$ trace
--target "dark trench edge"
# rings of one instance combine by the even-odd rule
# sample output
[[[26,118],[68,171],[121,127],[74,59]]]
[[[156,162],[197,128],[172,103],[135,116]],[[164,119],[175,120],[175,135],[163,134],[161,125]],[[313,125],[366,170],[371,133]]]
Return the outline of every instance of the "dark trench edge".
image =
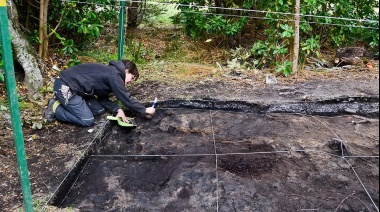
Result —
[[[106,138],[108,134],[106,132],[110,131],[113,126],[110,122],[107,122],[99,131],[95,137],[93,139],[90,144],[86,149],[82,156],[78,161],[71,169],[67,176],[61,184],[57,190],[52,196],[51,200],[46,203],[48,205],[57,206],[55,207],[60,207],[66,196],[69,192],[74,183],[81,173],[84,167],[88,162],[99,144]]]
[[[312,115],[330,116],[347,115],[358,115],[366,117],[377,118],[379,117],[379,97],[340,97],[340,98],[312,101],[293,102],[275,103],[265,103],[245,101],[236,100],[232,101],[228,101],[207,99],[200,100],[200,99],[189,100],[177,99],[173,99],[157,102],[158,108],[183,108],[194,109],[217,110],[262,114],[263,115],[269,113],[290,113]]]

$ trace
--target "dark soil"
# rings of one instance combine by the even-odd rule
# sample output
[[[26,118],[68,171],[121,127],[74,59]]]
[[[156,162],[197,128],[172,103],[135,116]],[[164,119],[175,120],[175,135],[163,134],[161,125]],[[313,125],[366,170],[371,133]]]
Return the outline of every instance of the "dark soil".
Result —
[[[153,120],[137,119],[139,127],[132,130],[114,126],[102,143],[98,147],[89,160],[72,189],[58,205],[62,207],[74,207],[84,211],[203,211],[293,211],[308,210],[331,211],[375,211],[379,201],[378,162],[378,158],[368,158],[363,156],[378,155],[377,141],[371,138],[369,134],[362,134],[378,127],[378,121],[362,124],[358,127],[352,122],[357,119],[352,116],[325,117],[287,114],[270,114],[264,115],[230,112],[177,109],[158,110]],[[346,142],[349,150],[342,159],[340,152],[328,146],[329,141],[337,137],[335,133]],[[371,198],[367,194],[360,182],[364,182]],[[377,129],[371,136],[379,133]],[[218,153],[215,158],[214,151]]]
[[[158,111],[151,121],[137,116],[138,127],[133,129],[121,128],[105,121],[105,117],[99,117],[94,127],[82,128],[62,123],[48,125],[40,130],[24,129],[24,136],[33,197],[36,203],[47,210],[58,211],[44,206],[48,202],[60,207],[70,206],[85,211],[301,211],[305,210],[322,211],[379,211],[379,136],[378,103],[379,87],[378,70],[374,72],[366,72],[350,78],[340,77],[322,80],[312,79],[268,85],[251,77],[233,77],[219,80],[177,85],[147,81],[131,89],[133,96],[149,105],[155,96],[159,97]],[[7,133],[11,127],[6,118],[1,123],[0,176],[1,180],[0,189],[0,211],[12,211],[23,206],[12,135]],[[331,109],[330,100],[347,103],[346,108],[337,108],[337,113],[324,116],[309,113],[305,109],[292,112],[293,103],[323,103],[317,106],[324,111]],[[202,110],[191,104],[192,100],[213,101],[217,100],[234,101],[229,106],[235,111],[228,111],[226,107]],[[164,108],[167,100],[182,100],[176,109]],[[262,109],[263,113],[258,113],[241,105],[241,101]],[[267,110],[280,106],[289,106],[282,112]],[[60,185],[64,185],[69,192],[67,196]],[[71,188],[69,178],[77,181]],[[361,111],[373,111],[367,117]]]

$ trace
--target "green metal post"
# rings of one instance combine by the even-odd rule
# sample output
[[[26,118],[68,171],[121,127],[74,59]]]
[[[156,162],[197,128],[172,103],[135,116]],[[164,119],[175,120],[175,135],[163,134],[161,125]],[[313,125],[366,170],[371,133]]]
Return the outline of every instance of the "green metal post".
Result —
[[[124,26],[125,18],[124,20],[125,10],[125,1],[123,0],[121,0],[120,3],[119,24],[118,43],[118,60],[121,60],[123,56],[124,36]]]
[[[8,100],[10,108],[13,133],[15,144],[16,155],[17,159],[22,191],[24,204],[24,208],[26,212],[33,212],[33,204],[30,186],[26,157],[20,114],[18,103],[18,98],[16,88],[15,72],[14,71],[12,51],[11,44],[8,21],[6,4],[6,0],[0,0],[0,38],[2,49],[2,56],[4,63],[5,75],[5,79],[7,91]]]

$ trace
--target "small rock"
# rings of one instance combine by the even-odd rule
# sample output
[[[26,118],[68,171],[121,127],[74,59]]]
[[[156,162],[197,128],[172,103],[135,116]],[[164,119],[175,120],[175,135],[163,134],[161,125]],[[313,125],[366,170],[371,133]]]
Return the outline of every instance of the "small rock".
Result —
[[[11,119],[11,116],[9,114],[5,114],[4,116],[3,114],[3,118],[9,120]]]
[[[356,65],[362,62],[362,57],[364,57],[367,53],[365,49],[360,47],[344,47],[346,48],[341,48],[337,50],[334,63],[340,65],[338,64],[345,65]]]
[[[357,110],[349,108],[347,108],[343,110],[348,113],[355,114],[357,113]]]
[[[38,130],[42,129],[42,123],[40,122],[34,122],[32,128],[33,130],[40,129]]]
[[[338,180],[345,183],[349,182],[349,178],[346,177],[342,175],[338,175],[337,178]]]
[[[278,83],[277,78],[273,75],[266,75],[266,84],[277,84]]]
[[[350,207],[348,205],[344,204],[342,204],[340,208],[344,211],[348,211],[346,212],[350,211]]]
[[[4,106],[0,104],[0,111],[4,111],[8,109]]]

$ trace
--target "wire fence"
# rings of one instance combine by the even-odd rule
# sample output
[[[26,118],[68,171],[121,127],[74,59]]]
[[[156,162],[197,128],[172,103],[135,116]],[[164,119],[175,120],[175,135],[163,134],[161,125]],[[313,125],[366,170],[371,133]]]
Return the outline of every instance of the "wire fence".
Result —
[[[139,11],[146,14],[146,11],[153,11],[157,12],[155,7],[149,7],[149,5],[154,5],[162,7],[162,11],[167,10],[163,7],[171,6],[176,11],[172,14],[197,14],[205,16],[222,16],[232,18],[243,18],[253,20],[259,20],[266,21],[271,25],[270,30],[275,26],[272,24],[288,23],[294,25],[294,29],[307,28],[316,30],[316,33],[324,33],[322,32],[331,29],[327,27],[341,27],[339,28],[331,28],[336,34],[340,29],[341,31],[350,30],[348,36],[342,36],[343,40],[347,37],[357,36],[361,30],[373,30],[369,32],[362,32],[367,36],[364,38],[371,48],[376,45],[376,41],[369,41],[376,34],[379,29],[379,20],[371,20],[364,18],[337,17],[333,15],[304,14],[300,13],[249,9],[209,6],[198,5],[194,3],[188,4],[184,4],[173,2],[165,2],[137,0],[126,0],[121,2],[127,3],[126,10],[117,1],[112,4],[74,0],[61,0],[62,4],[70,4],[87,5],[95,10],[95,12],[99,12],[105,9],[117,11],[120,13],[122,9],[128,13],[129,9]],[[306,34],[299,30],[295,30],[292,35],[294,38],[294,47],[288,46],[289,49],[294,49],[292,66],[293,74],[298,68],[298,56],[302,50],[299,49],[300,44],[311,45],[306,43],[307,41],[300,41],[300,33]],[[339,36],[330,34],[325,36],[321,36],[321,42],[327,39],[331,39],[335,42],[340,42]],[[227,26],[224,32],[214,32],[225,35],[232,32],[227,32]],[[190,9],[187,10],[180,10],[179,7],[186,7]],[[40,21],[40,17],[28,16]],[[123,31],[126,32],[129,22]],[[240,33],[233,32],[235,37]],[[143,15],[136,19],[144,19]],[[192,34],[195,29],[190,29]],[[221,14],[218,10],[224,11]],[[180,24],[174,24],[175,27]],[[131,5],[139,5],[137,6],[129,6]],[[191,34],[187,30],[186,33]],[[48,45],[55,45],[50,43]]]
[[[296,16],[297,14],[288,12],[280,12],[265,10],[244,9],[240,8],[219,7],[213,6],[205,6],[193,4],[183,4],[171,2],[146,1],[136,0],[126,0],[125,3],[132,3],[154,5],[163,6],[174,5],[177,7],[182,7],[195,8],[199,11],[183,11],[177,10],[178,13],[198,14],[209,15],[215,15],[229,17],[242,18],[264,20],[274,21],[293,22],[295,21],[294,18],[277,18],[261,16],[254,16],[258,14],[267,15]],[[310,14],[298,14],[302,18],[306,18],[323,19],[323,21],[316,21],[300,20],[300,23],[313,24],[332,26],[336,26],[352,28],[374,29],[379,30],[379,20],[359,19],[349,18],[345,17],[325,16]],[[64,3],[68,3],[83,4],[100,8],[105,8],[109,7],[114,8],[120,10],[121,6],[116,4],[109,4],[93,2],[85,2],[77,0],[60,0]],[[217,13],[216,14],[215,10],[229,11],[234,12],[239,12],[248,14],[250,15],[223,14]],[[333,23],[333,21],[342,21],[351,22],[346,24],[338,23]],[[136,7],[126,6],[127,8],[134,9],[140,9],[142,8]],[[364,26],[363,24],[374,24],[378,27],[370,26]],[[143,10],[149,11],[150,10],[155,10],[151,8],[143,8]],[[39,20],[39,18],[34,16],[30,16],[33,18]],[[38,7],[35,4],[34,7]]]

